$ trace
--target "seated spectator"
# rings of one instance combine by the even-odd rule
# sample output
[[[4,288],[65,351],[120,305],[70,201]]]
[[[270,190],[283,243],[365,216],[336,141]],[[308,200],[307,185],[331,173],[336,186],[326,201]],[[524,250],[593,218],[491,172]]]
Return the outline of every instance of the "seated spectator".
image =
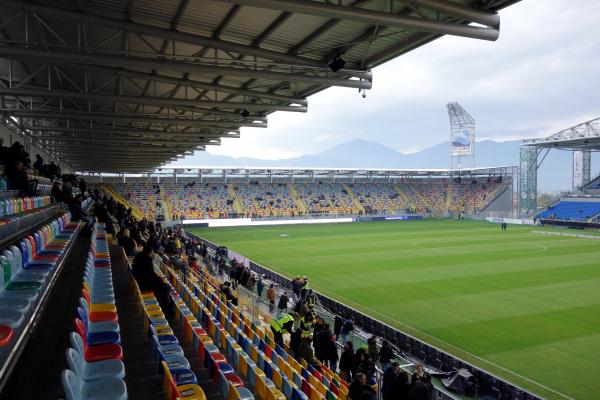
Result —
[[[28,178],[24,162],[19,159],[15,161],[14,168],[9,168],[7,172],[7,177],[9,185],[12,190],[18,190],[21,195],[28,196],[32,196],[36,194],[37,182],[36,180],[29,181]]]

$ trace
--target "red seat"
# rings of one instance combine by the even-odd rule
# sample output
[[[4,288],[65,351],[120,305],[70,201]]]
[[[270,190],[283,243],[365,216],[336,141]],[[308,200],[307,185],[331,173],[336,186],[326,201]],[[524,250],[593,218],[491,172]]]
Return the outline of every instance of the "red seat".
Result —
[[[234,374],[226,374],[225,376],[228,381],[235,387],[243,387],[244,385],[243,381],[238,375]]]
[[[116,344],[101,344],[92,346],[88,346],[87,341],[87,332],[81,320],[76,319],[74,323],[77,332],[82,338],[84,345],[84,357],[87,362],[95,362],[105,360],[110,360],[114,359],[121,360],[123,359],[123,351],[121,346]]]
[[[0,325],[0,346],[4,346],[8,344],[12,338],[13,334],[13,329],[10,327],[2,325]]]

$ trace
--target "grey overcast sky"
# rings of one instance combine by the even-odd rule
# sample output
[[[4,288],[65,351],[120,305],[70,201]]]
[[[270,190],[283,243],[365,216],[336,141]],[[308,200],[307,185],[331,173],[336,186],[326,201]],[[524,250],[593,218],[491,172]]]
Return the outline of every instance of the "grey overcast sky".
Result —
[[[475,118],[477,139],[504,140],[543,136],[600,115],[600,0],[524,0],[501,12],[501,32],[499,40],[491,42],[447,36],[374,69],[374,88],[368,92],[365,99],[354,89],[331,88],[309,98],[309,110],[306,114],[292,113],[277,113],[270,115],[268,129],[242,129],[241,139],[224,139],[221,146],[210,146],[208,152],[215,154],[273,159],[285,158],[313,153],[358,138],[375,141],[402,152],[413,152],[448,140],[449,124],[445,106],[448,101],[457,101]]]

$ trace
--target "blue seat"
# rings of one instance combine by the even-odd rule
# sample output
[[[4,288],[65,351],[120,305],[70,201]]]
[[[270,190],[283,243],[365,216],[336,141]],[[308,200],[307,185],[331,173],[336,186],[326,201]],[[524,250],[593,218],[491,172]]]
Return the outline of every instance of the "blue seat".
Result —
[[[86,330],[90,333],[109,332],[113,332],[120,333],[120,328],[118,322],[114,321],[89,322],[88,315],[83,307],[78,307],[77,312],[78,317],[84,322],[86,326]]]
[[[189,362],[186,358],[182,356],[175,355],[173,356],[168,356],[164,359],[171,373],[175,373],[177,371],[185,370],[189,370],[190,366]]]
[[[84,360],[82,353],[75,349],[69,347],[66,351],[66,358],[70,369],[82,380],[87,382],[109,378],[116,378],[123,379],[125,376],[125,370],[123,362],[119,360],[105,360],[89,363]]]
[[[172,371],[172,374],[177,386],[189,384],[197,384],[198,381],[194,372],[189,369],[179,369],[181,370]]]
[[[127,389],[123,380],[119,378],[108,378],[87,382],[80,379],[72,370],[68,369],[62,372],[61,376],[61,380],[67,400],[127,400]]]

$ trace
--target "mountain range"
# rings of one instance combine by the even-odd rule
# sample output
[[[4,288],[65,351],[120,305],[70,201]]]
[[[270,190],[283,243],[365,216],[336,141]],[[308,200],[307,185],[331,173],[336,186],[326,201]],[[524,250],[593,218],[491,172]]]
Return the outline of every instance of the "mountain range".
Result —
[[[450,167],[449,142],[444,142],[411,154],[405,154],[378,143],[360,139],[356,139],[322,151],[316,154],[309,154],[287,159],[268,160],[245,157],[237,158],[211,154],[207,152],[198,152],[191,156],[172,165],[178,167],[197,166],[260,167],[327,168],[405,168],[409,169],[446,168]],[[551,192],[571,190],[572,157],[571,152],[552,150],[544,160],[538,174],[538,188],[540,192]],[[475,166],[480,167],[519,165],[519,154],[520,140],[499,142],[488,140],[484,140],[476,143],[475,150]],[[592,161],[592,176],[598,175],[600,156],[594,153]]]

